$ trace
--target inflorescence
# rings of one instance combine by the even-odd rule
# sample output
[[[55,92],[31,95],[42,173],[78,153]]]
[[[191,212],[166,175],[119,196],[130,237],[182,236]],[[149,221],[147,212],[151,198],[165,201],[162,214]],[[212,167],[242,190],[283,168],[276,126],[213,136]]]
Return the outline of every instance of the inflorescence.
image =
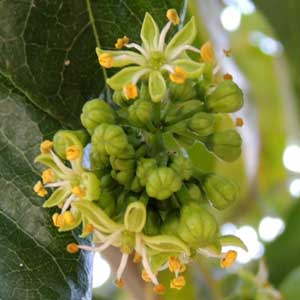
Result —
[[[212,46],[208,41],[199,49],[191,45],[197,35],[194,17],[166,43],[170,28],[179,24],[180,20],[175,9],[169,9],[166,14],[168,21],[161,31],[150,14],[146,13],[140,34],[142,45],[130,42],[127,36],[117,39],[114,52],[96,48],[100,65],[105,68],[123,68],[106,81],[113,91],[113,98],[104,100],[96,99],[89,101],[84,105],[81,116],[83,130],[59,130],[51,141],[42,142],[36,161],[47,167],[33,189],[41,197],[46,197],[52,191],[51,195],[44,203],[44,207],[57,207],[58,211],[52,217],[54,225],[61,231],[68,231],[82,225],[82,237],[93,236],[93,246],[72,243],[67,246],[67,252],[75,253],[80,250],[101,252],[111,246],[119,248],[122,255],[115,282],[118,287],[123,287],[125,283],[122,277],[128,259],[132,254],[134,262],[141,263],[141,276],[147,282],[153,282],[155,292],[162,294],[166,288],[159,282],[158,273],[167,268],[174,276],[170,283],[170,288],[181,289],[185,284],[184,274],[187,264],[197,255],[219,258],[222,269],[231,266],[238,255],[233,249],[222,254],[222,246],[236,246],[246,249],[242,241],[234,236],[220,236],[218,223],[212,212],[213,208],[223,210],[233,203],[238,196],[238,189],[233,182],[212,172],[205,172],[193,165],[185,149],[196,143],[200,143],[220,159],[230,162],[238,158],[241,151],[241,137],[234,128],[223,130],[221,122],[226,114],[239,110],[243,104],[243,95],[230,74],[220,75]],[[89,154],[90,168],[83,164],[84,148],[91,143],[91,150]],[[197,61],[189,57],[190,51],[201,57]],[[238,117],[235,126],[242,126],[244,121]],[[119,50],[124,48],[132,50]]]

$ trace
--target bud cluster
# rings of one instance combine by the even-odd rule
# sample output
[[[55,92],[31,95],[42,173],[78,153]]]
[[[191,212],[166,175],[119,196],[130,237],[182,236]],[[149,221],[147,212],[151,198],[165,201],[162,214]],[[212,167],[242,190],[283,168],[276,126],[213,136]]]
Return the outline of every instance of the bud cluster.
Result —
[[[220,236],[219,226],[212,209],[224,210],[238,198],[238,189],[233,182],[212,172],[206,173],[194,166],[186,153],[186,147],[200,142],[218,158],[230,162],[238,158],[241,152],[241,137],[235,129],[220,130],[218,122],[221,115],[237,111],[243,106],[243,94],[231,78],[222,79],[216,72],[216,63],[211,43],[205,43],[200,50],[190,45],[196,36],[195,22],[193,18],[166,43],[167,34],[171,26],[176,26],[180,20],[175,10],[170,9],[167,13],[168,22],[161,32],[152,17],[147,12],[141,31],[142,46],[130,42],[126,36],[117,40],[115,52],[96,49],[100,65],[105,68],[125,67],[106,81],[113,90],[113,99],[92,99],[85,104],[80,117],[84,130],[73,131],[61,130],[55,134],[53,141],[44,141],[41,146],[41,153],[35,160],[49,167],[42,173],[42,179],[33,188],[41,198],[47,196],[49,188],[55,188],[48,200],[44,203],[44,207],[57,207],[61,210],[53,215],[53,223],[62,231],[70,230],[82,224],[82,237],[93,234],[94,246],[70,244],[66,249],[73,254],[80,249],[100,252],[112,245],[119,248],[122,253],[122,258],[115,283],[121,288],[124,284],[122,276],[129,254],[135,254],[134,261],[143,263],[142,278],[153,283],[156,293],[162,293],[164,288],[157,279],[157,273],[167,267],[175,275],[169,286],[178,290],[185,285],[184,275],[185,266],[196,253],[219,258],[221,267],[229,267],[237,257],[234,250],[222,254],[222,246],[229,245],[246,248],[242,241],[233,236]],[[91,144],[89,155],[90,168],[83,165],[84,146]],[[188,55],[189,50],[200,54],[199,62],[192,60]],[[132,48],[137,51],[119,50],[124,47]]]

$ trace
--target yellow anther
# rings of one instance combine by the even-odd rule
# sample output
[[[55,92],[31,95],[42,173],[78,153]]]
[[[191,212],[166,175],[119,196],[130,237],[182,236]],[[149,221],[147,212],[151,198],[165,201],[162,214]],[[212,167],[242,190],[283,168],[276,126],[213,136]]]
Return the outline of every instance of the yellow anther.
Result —
[[[146,282],[151,282],[151,279],[148,274],[145,270],[143,270],[141,275],[142,279]]]
[[[200,52],[201,57],[204,62],[210,63],[214,63],[215,59],[215,56],[213,48],[211,42],[208,41],[201,47]]]
[[[76,186],[72,188],[72,193],[77,196],[81,199],[85,196],[85,191],[78,186]]]
[[[142,261],[142,257],[139,253],[135,252],[133,260],[133,262],[137,264],[137,263],[141,263]]]
[[[83,233],[89,235],[87,234],[91,234],[94,230],[94,228],[93,224],[88,223],[84,228],[83,231]]]
[[[231,49],[225,50],[227,49],[223,49],[223,52],[226,57],[230,57],[231,55]]]
[[[186,81],[187,77],[187,73],[181,68],[179,67],[175,67],[173,73],[170,73],[169,78],[170,76],[171,81],[178,84],[182,84]]]
[[[176,10],[174,9],[168,9],[167,14],[166,12],[166,16],[170,22],[172,22],[173,25],[178,25],[180,23],[180,19]]]
[[[127,36],[123,36],[123,38],[118,38],[115,44],[115,48],[120,49],[124,47],[124,45],[128,44],[129,42],[129,38]]]
[[[160,284],[158,284],[154,286],[153,291],[157,294],[161,295],[165,293],[165,289],[164,285]]]
[[[75,223],[75,219],[72,213],[70,212],[72,211],[66,211],[66,212],[62,214],[63,218],[65,224],[70,225],[74,224]]]
[[[45,153],[49,153],[50,151],[53,147],[53,142],[49,140],[47,140],[43,141],[40,145],[40,152],[44,154]]]
[[[114,63],[112,55],[109,53],[103,53],[98,56],[98,58],[99,64],[105,68],[111,68],[113,67],[113,63]]]
[[[171,288],[179,290],[183,288],[185,286],[186,282],[184,276],[179,276],[177,277],[172,280],[171,279],[170,286]]]
[[[53,224],[57,227],[63,227],[64,225],[64,219],[63,215],[56,213],[54,213],[52,217]]]
[[[242,127],[244,124],[244,120],[242,118],[238,117],[236,119],[236,123],[235,123],[237,127]]]
[[[177,257],[172,256],[171,258],[170,256],[168,263],[170,272],[179,272],[182,266],[181,262],[180,261]]]
[[[122,288],[126,285],[125,284],[124,280],[120,278],[121,279],[117,279],[115,280],[115,284],[118,288]]]
[[[46,189],[44,187],[41,181],[38,181],[35,185],[33,189],[36,194],[41,197],[45,197],[48,193]]]
[[[82,154],[81,148],[80,147],[76,145],[72,145],[72,146],[67,147],[66,152],[66,158],[69,160],[74,160],[80,158],[81,158]]]
[[[78,252],[79,250],[79,248],[77,244],[75,243],[71,243],[69,244],[68,244],[66,248],[67,252],[71,253],[73,254]]]
[[[226,252],[222,258],[221,257],[220,266],[223,268],[227,268],[231,266],[232,266],[232,265],[235,261],[237,257],[237,252],[233,250],[229,250],[227,253]]]
[[[138,96],[138,92],[137,87],[136,85],[132,83],[129,83],[123,87],[123,91],[124,95],[127,100],[134,99]]]
[[[233,76],[231,74],[227,73],[223,75],[223,79],[226,80],[233,80]]]
[[[53,170],[51,169],[47,169],[43,171],[42,176],[43,183],[45,184],[53,182],[55,179],[55,174]]]

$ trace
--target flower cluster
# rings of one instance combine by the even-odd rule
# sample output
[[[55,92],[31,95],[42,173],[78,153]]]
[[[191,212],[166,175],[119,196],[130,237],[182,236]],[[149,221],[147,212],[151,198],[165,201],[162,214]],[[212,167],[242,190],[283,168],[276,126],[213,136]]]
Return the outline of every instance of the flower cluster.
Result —
[[[230,162],[238,158],[241,151],[241,137],[234,128],[222,130],[221,121],[225,114],[239,110],[243,104],[242,92],[228,73],[223,79],[216,72],[216,63],[212,46],[208,41],[199,49],[191,45],[196,35],[195,22],[193,18],[166,43],[169,28],[179,24],[180,20],[175,9],[169,9],[166,14],[168,21],[161,32],[150,14],[146,13],[141,32],[142,46],[130,42],[126,35],[115,42],[116,51],[96,49],[100,65],[106,68],[125,67],[106,81],[113,90],[113,98],[108,101],[97,99],[88,101],[84,106],[80,117],[84,130],[59,130],[51,141],[44,141],[41,145],[41,153],[35,160],[48,168],[42,172],[42,180],[36,183],[33,190],[43,198],[53,189],[51,196],[44,202],[44,207],[57,207],[58,212],[53,215],[53,223],[61,231],[71,230],[82,225],[82,237],[93,236],[93,246],[72,243],[67,246],[67,252],[75,253],[80,250],[101,252],[110,246],[118,247],[123,255],[116,276],[116,285],[121,287],[125,284],[122,277],[128,258],[132,253],[134,262],[142,264],[141,275],[145,281],[153,283],[155,292],[162,294],[166,288],[159,282],[157,274],[167,268],[174,276],[169,287],[180,290],[185,284],[184,272],[189,261],[197,254],[220,259],[220,266],[224,268],[231,266],[238,255],[232,250],[222,254],[222,246],[236,246],[246,249],[242,241],[234,236],[221,236],[213,210],[224,210],[238,198],[238,189],[233,182],[212,172],[207,173],[193,165],[187,154],[186,148],[196,143],[201,143],[218,158]],[[90,143],[89,167],[83,164],[84,149]],[[196,62],[187,55],[190,50],[201,57]],[[243,125],[240,118],[236,125]],[[134,49],[124,51],[120,48]]]

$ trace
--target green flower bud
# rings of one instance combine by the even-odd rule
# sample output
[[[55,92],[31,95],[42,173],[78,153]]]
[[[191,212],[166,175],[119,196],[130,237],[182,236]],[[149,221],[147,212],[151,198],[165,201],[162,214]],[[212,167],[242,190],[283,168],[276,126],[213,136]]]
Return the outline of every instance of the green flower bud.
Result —
[[[203,183],[203,187],[207,197],[212,205],[216,208],[220,210],[224,209],[231,205],[234,201],[235,202],[238,196],[238,189],[236,185],[231,181],[225,178],[215,174],[208,174],[205,178]]]
[[[166,117],[166,123],[176,123],[182,120],[192,117],[195,113],[199,111],[204,110],[204,103],[199,100],[190,100],[182,103],[178,103],[171,108]]]
[[[82,125],[86,128],[88,132],[92,135],[96,127],[102,123],[113,124],[115,123],[115,114],[112,108],[105,101],[98,99],[93,99],[95,100],[88,101],[83,107],[82,113],[80,117]]]
[[[206,113],[202,112],[200,112],[196,114],[189,120],[188,124],[188,128],[200,136],[207,136],[214,132],[214,128],[215,120],[213,115],[211,114]]]
[[[135,192],[137,193],[142,192],[140,191],[144,188],[141,185],[139,180],[137,176],[135,176],[131,183],[130,190]]]
[[[88,140],[88,135],[85,131],[81,130],[74,131],[70,130],[60,130],[54,135],[53,140],[53,146],[55,151],[61,158],[66,159],[66,152],[67,148],[74,145],[78,146],[82,150],[85,145],[87,144]]]
[[[231,80],[227,80],[222,82],[221,82],[213,92],[213,93],[208,96],[205,102],[205,105],[208,111],[212,112],[229,113],[237,111],[243,106],[243,94],[239,87]]]
[[[110,174],[107,174],[107,173],[101,177],[101,187],[108,189],[111,189],[115,184],[114,180],[113,179]]]
[[[110,163],[113,169],[116,170],[124,171],[129,169],[133,169],[135,166],[135,160],[131,159],[121,159],[115,156],[110,156]]]
[[[92,136],[92,147],[97,151],[101,153],[105,153],[109,155],[114,155],[116,156],[121,155],[128,145],[128,142],[126,134],[120,126],[107,124],[104,123],[98,126],[95,130]]]
[[[143,100],[136,100],[128,109],[129,117],[129,121],[136,125],[140,127],[146,127],[151,125],[153,118],[153,105],[151,102]]]
[[[235,160],[240,156],[241,152],[241,148],[242,140],[239,134],[239,133],[234,130],[230,129],[230,130],[223,131],[221,132],[217,132],[207,137],[204,142],[206,146],[210,151],[214,152],[217,156],[226,161],[231,162]]]
[[[183,180],[187,180],[192,176],[193,170],[192,164],[190,159],[186,158],[182,155],[180,155],[175,157],[174,157],[172,162],[170,166],[182,179]]]
[[[122,107],[126,107],[130,105],[130,103],[125,97],[122,90],[115,90],[113,94],[113,98],[112,96],[113,102]]]
[[[218,225],[215,219],[211,214],[198,204],[192,202],[183,206],[182,207],[180,213],[180,220],[179,225],[177,229],[177,233],[179,237],[189,245],[194,248],[204,247],[210,244],[217,238],[218,230]]]
[[[113,194],[106,190],[105,190],[101,193],[101,197],[99,197],[99,199],[96,203],[98,204],[100,208],[102,208],[105,213],[110,217],[111,217],[114,215],[116,206],[115,202],[115,198]]]
[[[146,235],[151,236],[159,235],[160,233],[160,229],[162,222],[162,220],[158,212],[157,212],[152,209],[147,208],[147,217],[145,226],[143,231]]]
[[[203,196],[201,191],[199,187],[195,184],[191,183],[192,184],[188,184],[188,192],[191,199],[191,200],[196,201],[198,201],[198,203],[203,201]]]
[[[149,93],[148,84],[142,83],[141,86],[140,90],[139,99],[149,101],[151,100],[150,94]]]
[[[129,231],[137,233],[142,231],[145,225],[146,221],[146,215],[147,217],[146,209],[145,205],[141,202],[138,201],[136,202],[131,203],[127,206],[126,211],[124,217],[124,222],[125,228]]]
[[[176,210],[175,210],[168,213],[164,221],[162,226],[162,230],[161,230],[163,234],[178,236],[178,230],[180,218],[180,215],[178,211]]]
[[[146,191],[149,196],[155,198],[159,200],[164,200],[170,197],[173,193],[178,191],[181,187],[182,182],[180,177],[171,168],[165,167],[161,167],[151,172],[146,183]]]
[[[155,159],[145,158],[141,158],[138,162],[137,171],[136,169],[136,174],[142,186],[145,186],[149,176],[152,171],[157,168],[157,163]]]
[[[129,169],[127,170],[126,170],[118,172],[114,170],[111,171],[111,176],[120,184],[126,186],[130,184],[131,184],[132,181],[134,176],[134,169]]]
[[[94,151],[93,146],[91,151],[90,154],[91,169],[95,172],[100,172],[101,174],[101,170],[103,170],[109,166],[109,156],[105,153],[98,152]]]
[[[195,90],[193,81],[189,80],[188,80],[184,83],[186,84],[180,84],[172,83],[172,81],[169,85],[169,90],[170,98],[174,101],[179,101],[181,102],[192,99],[196,97],[196,90]]]
[[[175,134],[174,133],[174,137],[180,145],[180,146],[184,148],[188,148],[195,143],[195,139],[192,139],[183,135]]]

